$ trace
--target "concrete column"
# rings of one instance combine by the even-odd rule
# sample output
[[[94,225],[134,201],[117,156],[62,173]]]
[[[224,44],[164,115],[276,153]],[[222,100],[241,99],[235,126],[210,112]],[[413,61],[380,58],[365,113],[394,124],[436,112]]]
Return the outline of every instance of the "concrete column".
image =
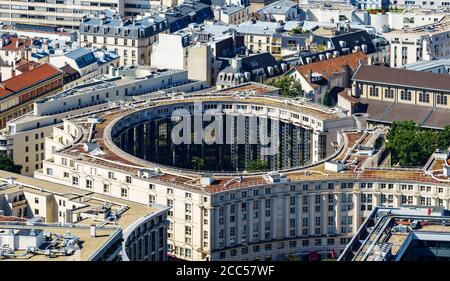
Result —
[[[230,241],[229,240],[229,236],[230,218],[231,215],[230,210],[230,205],[226,204],[228,205],[224,205],[224,243],[225,247],[229,246]]]
[[[309,194],[308,197],[308,226],[309,236],[314,234],[315,222],[315,207],[314,209],[315,201],[315,194]]]
[[[240,243],[241,237],[240,228],[242,221],[242,216],[241,207],[242,202],[238,203],[237,202],[235,209],[235,224],[234,222],[235,230],[235,244],[236,244]]]
[[[335,202],[335,228],[336,234],[340,233],[341,225],[341,212],[342,204],[341,200],[342,194],[340,193],[336,193],[334,194]]]
[[[353,233],[357,233],[356,232],[360,226],[361,214],[360,192],[356,192],[358,193],[353,193],[353,203],[354,207],[353,214]]]
[[[265,225],[264,221],[265,215],[265,199],[263,199],[259,201],[260,206],[259,211],[259,228],[258,239],[260,242],[263,238],[264,240],[264,231]]]
[[[301,236],[302,234],[302,208],[301,195],[297,194],[295,195],[296,199],[296,216],[295,214],[296,220],[296,234],[297,236]]]
[[[373,196],[373,207],[379,206],[380,204],[380,194],[378,193],[373,193],[372,198]]]
[[[277,221],[277,208],[283,208],[281,207],[283,206],[278,206],[278,196],[274,196],[272,199],[271,206],[271,217],[272,221],[271,226],[271,233],[272,239],[276,239],[277,233],[278,222]],[[282,209],[280,209],[281,212]]]
[[[420,203],[420,195],[413,195],[413,205],[419,205]]]
[[[328,194],[322,194],[322,204],[321,208],[322,214],[322,234],[324,234],[324,235],[328,233]]]
[[[399,207],[401,204],[401,195],[399,194],[394,194],[394,207]]]
[[[247,237],[247,241],[251,241],[253,233],[253,225],[254,221],[253,219],[254,213],[254,209],[253,211],[255,200],[249,200],[248,205],[248,215],[247,220],[249,223],[248,222]]]
[[[212,233],[210,233],[212,239],[210,247],[211,251],[212,250],[218,249],[219,243],[218,245],[219,237],[219,210],[220,206],[219,206],[217,207],[216,207],[211,210],[213,213],[211,214],[211,218],[213,218],[210,222],[212,225]]]
[[[284,214],[282,217],[284,224],[283,238],[284,237],[286,238],[289,237],[290,221],[291,216],[290,211],[290,206],[291,208],[290,201],[290,196],[291,195],[287,194],[283,196],[284,206],[283,211],[284,209]]]

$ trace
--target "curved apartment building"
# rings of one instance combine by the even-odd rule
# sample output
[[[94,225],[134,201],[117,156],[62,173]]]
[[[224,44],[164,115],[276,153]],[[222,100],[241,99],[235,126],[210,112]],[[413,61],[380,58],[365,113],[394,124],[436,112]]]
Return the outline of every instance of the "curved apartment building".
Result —
[[[450,165],[447,153],[435,153],[423,169],[379,168],[384,132],[380,130],[363,130],[361,116],[353,118],[341,112],[300,101],[287,100],[255,94],[221,93],[215,95],[195,94],[168,98],[143,100],[126,104],[117,102],[106,109],[65,119],[63,125],[55,128],[52,136],[46,139],[46,151],[52,151],[51,157],[43,162],[43,169],[35,172],[35,177],[81,189],[145,204],[155,203],[169,206],[167,243],[169,255],[188,260],[282,260],[294,255],[300,256],[311,251],[340,253],[364,220],[376,206],[397,207],[401,205],[449,206]],[[169,150],[163,162],[138,151],[146,151],[146,146],[161,147],[145,139],[146,134],[170,146],[168,141],[169,129],[181,120],[167,117],[178,108],[191,113],[196,109],[203,115],[208,109],[232,119],[241,116],[266,118],[290,125],[277,132],[278,151],[269,156],[256,149],[246,149],[244,141],[243,153],[234,155],[245,164],[232,169],[200,170],[177,164],[174,160],[187,158],[186,151]],[[223,131],[234,140],[242,135],[245,141],[249,140],[249,130],[244,117],[242,132],[232,125]],[[244,161],[263,160],[270,164],[268,171],[249,171]],[[283,163],[283,159],[297,159],[302,159],[295,163]],[[147,126],[149,120],[163,120]],[[301,128],[302,134],[295,134],[295,128]],[[361,127],[355,130],[355,118]],[[289,157],[283,157],[283,153],[290,153]]]

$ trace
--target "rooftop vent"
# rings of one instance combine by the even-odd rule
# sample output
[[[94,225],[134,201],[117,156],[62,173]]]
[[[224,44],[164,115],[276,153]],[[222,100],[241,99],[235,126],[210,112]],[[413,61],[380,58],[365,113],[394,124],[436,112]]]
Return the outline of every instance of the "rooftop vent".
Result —
[[[213,175],[211,174],[205,174],[207,175],[202,175],[200,179],[200,183],[202,188],[204,188],[212,184],[214,181],[215,180]]]
[[[273,172],[271,172],[267,174],[267,180],[271,183],[280,183],[287,182],[288,180],[287,176],[283,173]]]

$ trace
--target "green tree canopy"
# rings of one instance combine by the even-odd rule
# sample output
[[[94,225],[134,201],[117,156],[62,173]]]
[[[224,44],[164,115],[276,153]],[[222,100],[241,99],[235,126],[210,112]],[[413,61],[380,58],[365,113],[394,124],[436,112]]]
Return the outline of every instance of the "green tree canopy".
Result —
[[[425,129],[421,129],[419,125],[413,121],[399,121],[393,123],[387,137],[387,142],[386,146],[391,152],[393,162],[398,163],[402,166],[421,166],[425,164],[433,152],[434,153],[438,149],[447,149],[450,144],[450,126],[448,126],[442,131],[436,131]]]
[[[0,155],[0,170],[2,170],[16,173],[20,173],[22,168],[22,167],[23,166],[14,164],[14,162],[9,158],[5,155]]]
[[[205,167],[205,160],[203,158],[197,157],[193,157],[191,160],[191,162],[193,169],[198,170],[203,170]]]
[[[251,173],[254,172],[262,171],[267,170],[268,166],[268,165],[267,161],[261,160],[251,160],[246,170]]]
[[[280,95],[284,97],[293,98],[300,97],[304,96],[304,91],[301,86],[300,82],[293,77],[285,75],[283,75],[276,79],[271,81],[266,84],[279,88],[280,88]]]
[[[323,105],[327,106],[331,106],[331,100],[329,92],[327,92],[329,91],[325,92],[324,96],[323,101],[322,100]]]

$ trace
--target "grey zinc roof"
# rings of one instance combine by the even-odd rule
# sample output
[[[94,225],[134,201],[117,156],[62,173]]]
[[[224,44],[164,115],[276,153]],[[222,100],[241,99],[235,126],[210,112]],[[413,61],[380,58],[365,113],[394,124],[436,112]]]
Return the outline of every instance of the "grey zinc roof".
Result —
[[[245,7],[241,5],[227,5],[222,7],[221,6],[223,13],[228,15],[236,13],[244,9],[245,9]]]
[[[258,21],[254,22],[250,21],[248,21],[241,24],[237,27],[236,31],[243,34],[267,35],[270,35],[275,33],[281,29],[282,29],[282,27],[279,23],[275,22],[266,22]]]
[[[168,21],[157,14],[150,17],[146,17],[139,20],[135,19],[122,19],[118,14],[101,19],[96,17],[89,17],[84,19],[80,26],[80,34],[107,34],[111,36],[124,36],[134,38],[151,36],[169,28]],[[128,34],[125,34],[125,30],[127,30]]]
[[[295,6],[298,6],[298,4],[292,1],[288,0],[282,0],[275,2],[266,6],[259,10],[258,9],[258,13],[273,14],[284,14],[290,9]]]

